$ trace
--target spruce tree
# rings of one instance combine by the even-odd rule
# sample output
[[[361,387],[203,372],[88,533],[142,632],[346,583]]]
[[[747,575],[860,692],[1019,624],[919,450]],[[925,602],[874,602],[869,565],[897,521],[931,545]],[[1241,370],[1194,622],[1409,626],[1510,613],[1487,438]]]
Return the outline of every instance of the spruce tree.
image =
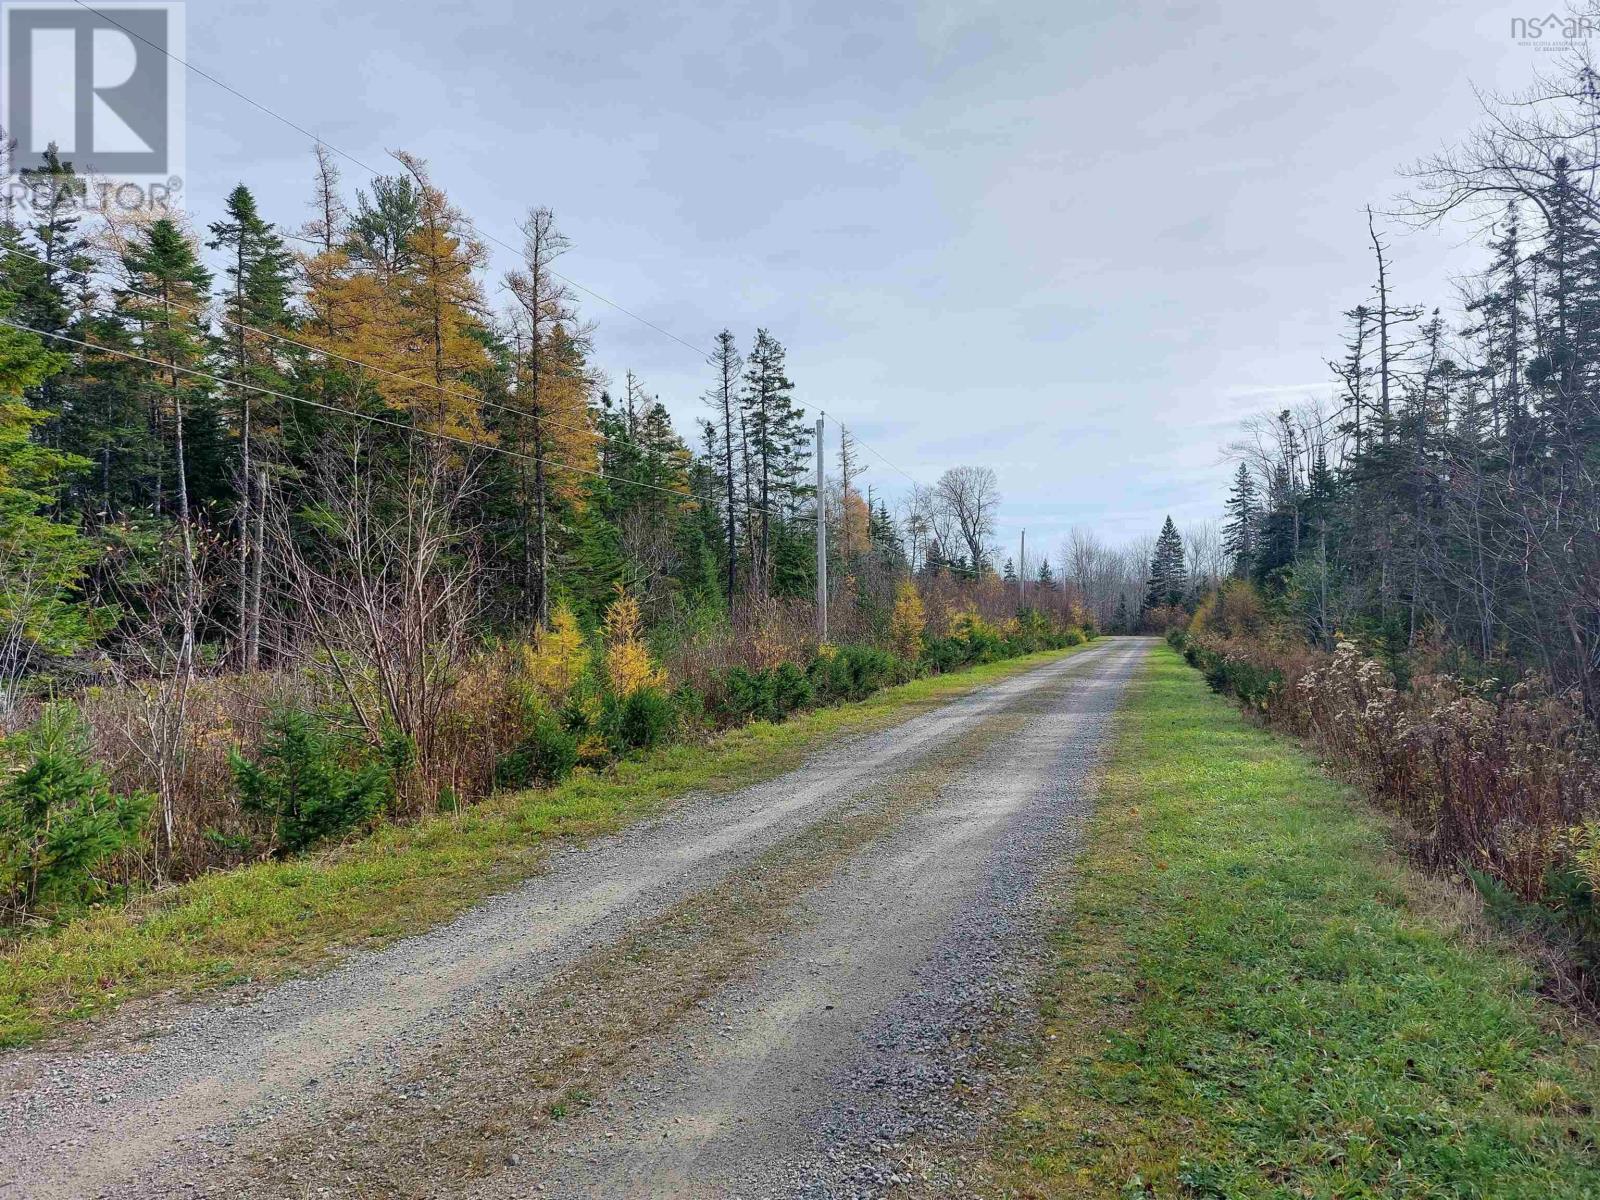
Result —
[[[153,221],[143,238],[129,247],[122,262],[131,285],[118,296],[118,316],[141,357],[136,373],[158,444],[163,438],[163,430],[170,429],[173,508],[180,539],[184,587],[181,602],[182,639],[179,651],[179,669],[187,672],[193,668],[200,601],[196,556],[190,448],[197,442],[208,450],[220,445],[220,429],[207,378],[193,373],[207,367],[213,346],[203,314],[212,276],[200,263],[193,244],[169,217]],[[154,486],[155,510],[166,509],[166,483],[159,473]],[[218,482],[213,476],[202,493]]]
[[[1224,549],[1231,559],[1233,574],[1240,578],[1247,577],[1250,573],[1256,550],[1257,528],[1260,518],[1259,500],[1253,476],[1245,462],[1239,464],[1226,506],[1227,520],[1223,530]]]
[[[210,225],[210,248],[224,251],[227,288],[223,301],[224,377],[233,385],[239,468],[236,486],[237,580],[236,653],[241,667],[254,670],[259,658],[263,584],[265,476],[257,467],[257,400],[270,391],[282,392],[288,388],[281,366],[287,343],[274,339],[293,328],[289,308],[291,259],[272,225],[261,219],[253,194],[241,183],[229,195],[225,204],[226,219]]]
[[[46,657],[69,654],[87,646],[95,630],[95,615],[79,596],[80,584],[98,549],[71,524],[49,516],[69,475],[88,467],[88,460],[42,445],[32,436],[45,415],[24,403],[22,395],[68,364],[67,355],[49,350],[36,335],[0,325],[0,711],[13,697],[9,692],[22,675]],[[0,306],[11,300],[0,295]]]
[[[1146,609],[1183,604],[1188,588],[1184,548],[1181,536],[1169,514],[1158,537],[1152,558],[1144,605]]]
[[[752,493],[750,525],[755,529],[753,575],[757,593],[771,593],[776,571],[774,543],[786,533],[783,515],[801,497],[811,491],[802,482],[810,438],[803,422],[804,412],[793,403],[793,384],[786,375],[784,348],[766,329],[759,329],[746,363],[745,384],[741,405],[751,461]]]
[[[739,460],[736,450],[739,434],[739,378],[743,365],[732,333],[725,329],[718,334],[712,360],[715,376],[713,386],[705,395],[706,402],[713,408],[714,416],[709,428],[713,438],[706,449],[715,462],[715,472],[720,485],[722,512],[724,591],[729,610],[734,606],[738,583],[738,530],[737,493]]]

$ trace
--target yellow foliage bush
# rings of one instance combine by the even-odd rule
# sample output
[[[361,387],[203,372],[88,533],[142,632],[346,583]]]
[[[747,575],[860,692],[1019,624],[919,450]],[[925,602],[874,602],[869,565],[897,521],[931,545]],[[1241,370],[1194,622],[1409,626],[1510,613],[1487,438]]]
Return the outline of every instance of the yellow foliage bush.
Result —
[[[642,689],[666,687],[666,674],[653,661],[641,636],[642,618],[638,601],[619,587],[617,596],[607,608],[604,623],[606,641],[605,662],[607,679],[614,694],[620,697],[627,697]]]
[[[1248,580],[1234,579],[1224,582],[1218,590],[1208,595],[1197,608],[1187,628],[1190,634],[1197,637],[1212,634],[1226,638],[1259,637],[1266,631],[1268,620],[1264,602],[1252,584]]]
[[[523,666],[526,675],[555,706],[562,704],[583,675],[588,661],[589,653],[575,617],[568,605],[563,602],[554,611],[549,628],[538,630],[533,645],[523,647]]]
[[[948,635],[954,638],[970,641],[986,632],[994,632],[986,624],[975,606],[969,605],[951,613],[948,619]]]
[[[903,580],[899,586],[891,615],[890,628],[892,648],[899,657],[908,662],[915,663],[922,653],[922,636],[926,626],[926,620],[923,602],[914,584],[909,580]]]

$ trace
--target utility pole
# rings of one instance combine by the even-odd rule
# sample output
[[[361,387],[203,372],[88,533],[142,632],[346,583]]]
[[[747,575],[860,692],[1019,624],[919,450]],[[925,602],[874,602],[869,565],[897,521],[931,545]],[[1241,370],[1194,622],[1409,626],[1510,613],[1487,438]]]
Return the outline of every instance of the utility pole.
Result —
[[[818,416],[816,423],[816,539],[817,614],[819,645],[828,642],[828,601],[826,523],[824,418]]]
[[[1021,540],[1019,558],[1018,580],[1019,584],[1019,608],[1025,604],[1027,576],[1026,549],[1026,531],[1024,528],[1021,533]]]

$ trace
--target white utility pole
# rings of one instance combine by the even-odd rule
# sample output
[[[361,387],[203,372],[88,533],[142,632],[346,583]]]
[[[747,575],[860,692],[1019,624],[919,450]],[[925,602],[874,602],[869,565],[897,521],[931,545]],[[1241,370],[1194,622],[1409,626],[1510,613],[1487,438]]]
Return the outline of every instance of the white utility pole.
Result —
[[[828,596],[826,528],[824,418],[819,416],[816,422],[815,454],[816,460],[816,539],[817,615],[819,644],[826,644],[828,640]]]
[[[1021,543],[1020,547],[1018,576],[1019,584],[1019,608],[1025,604],[1027,576],[1026,549],[1026,531],[1024,528],[1021,533]]]

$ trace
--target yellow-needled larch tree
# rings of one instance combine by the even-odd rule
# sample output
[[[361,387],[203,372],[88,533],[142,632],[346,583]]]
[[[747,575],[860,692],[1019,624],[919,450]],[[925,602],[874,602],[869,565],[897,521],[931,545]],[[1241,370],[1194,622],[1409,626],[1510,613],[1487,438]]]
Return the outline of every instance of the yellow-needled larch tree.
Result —
[[[512,403],[514,413],[501,422],[502,443],[524,456],[519,466],[521,569],[524,615],[541,628],[549,623],[552,511],[557,505],[576,506],[581,500],[586,482],[598,468],[599,439],[590,404],[594,378],[587,362],[591,328],[580,322],[569,286],[551,268],[569,244],[548,208],[534,208],[520,226],[524,235],[524,266],[507,274],[505,284],[518,305],[513,322],[516,357]]]

